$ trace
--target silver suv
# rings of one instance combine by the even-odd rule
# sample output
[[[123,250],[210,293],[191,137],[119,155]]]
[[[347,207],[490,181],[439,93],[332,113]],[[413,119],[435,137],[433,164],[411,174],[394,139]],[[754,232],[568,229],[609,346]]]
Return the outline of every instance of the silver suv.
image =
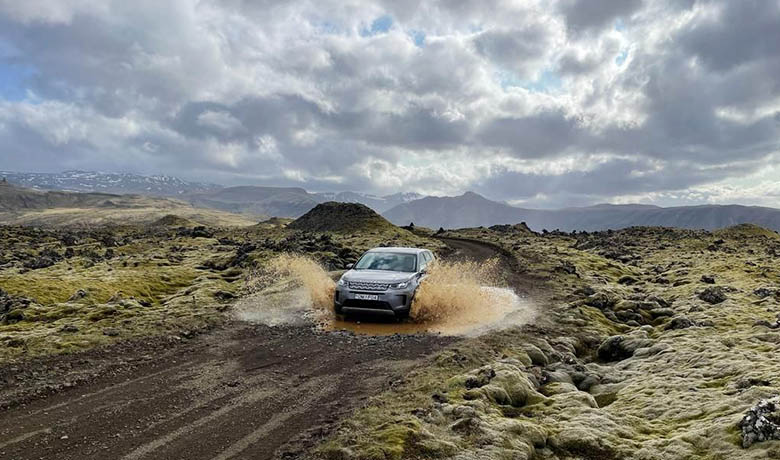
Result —
[[[348,271],[339,279],[334,298],[334,309],[337,314],[368,313],[390,315],[400,318],[408,316],[415,292],[426,273],[430,263],[434,261],[434,253],[425,249],[390,247],[370,249],[354,264],[347,265]]]

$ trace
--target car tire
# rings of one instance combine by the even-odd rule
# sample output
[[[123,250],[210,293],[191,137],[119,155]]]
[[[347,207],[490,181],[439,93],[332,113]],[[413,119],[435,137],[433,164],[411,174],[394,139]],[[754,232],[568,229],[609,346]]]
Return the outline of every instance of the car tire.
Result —
[[[343,315],[342,308],[340,305],[335,305],[334,303],[334,313],[337,315]]]

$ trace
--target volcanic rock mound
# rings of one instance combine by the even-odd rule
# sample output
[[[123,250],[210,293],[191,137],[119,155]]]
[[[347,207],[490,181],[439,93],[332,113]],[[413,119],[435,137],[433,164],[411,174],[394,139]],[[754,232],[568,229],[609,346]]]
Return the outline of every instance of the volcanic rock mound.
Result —
[[[361,204],[355,203],[326,202],[318,205],[302,216],[289,224],[288,228],[299,230],[315,232],[338,232],[364,230],[375,230],[398,229],[394,225],[366,206]]]
[[[152,227],[193,227],[199,225],[188,219],[173,214],[169,214],[162,217],[149,225]]]

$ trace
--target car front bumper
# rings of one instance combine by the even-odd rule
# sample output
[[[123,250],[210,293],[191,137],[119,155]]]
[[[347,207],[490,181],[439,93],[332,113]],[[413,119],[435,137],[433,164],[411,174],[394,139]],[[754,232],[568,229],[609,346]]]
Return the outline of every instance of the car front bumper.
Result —
[[[388,290],[380,292],[353,290],[346,286],[338,286],[334,296],[334,306],[336,311],[344,314],[359,313],[401,316],[409,313],[414,294],[414,289],[402,290]],[[377,296],[376,300],[356,299],[357,294]]]

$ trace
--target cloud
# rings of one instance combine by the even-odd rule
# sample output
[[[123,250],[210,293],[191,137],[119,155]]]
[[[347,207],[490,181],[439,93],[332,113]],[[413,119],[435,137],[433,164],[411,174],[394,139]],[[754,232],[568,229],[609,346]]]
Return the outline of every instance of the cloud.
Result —
[[[574,31],[585,31],[612,26],[611,22],[620,17],[627,16],[631,14],[642,6],[644,0],[602,0],[597,3],[589,0],[560,0],[558,6],[559,9],[565,18],[569,28]]]
[[[777,178],[755,175],[777,165],[780,148],[780,85],[780,3],[765,1],[619,0],[594,3],[584,0],[505,2],[401,1],[219,0],[24,2],[0,1],[0,168],[29,170],[98,169],[170,174],[234,184],[300,185],[313,190],[362,190],[379,194],[411,190],[435,194],[455,194],[472,188],[495,198],[532,206],[558,206],[632,200],[670,204],[720,199],[780,205],[776,193],[761,197],[755,184],[775,191]]]

